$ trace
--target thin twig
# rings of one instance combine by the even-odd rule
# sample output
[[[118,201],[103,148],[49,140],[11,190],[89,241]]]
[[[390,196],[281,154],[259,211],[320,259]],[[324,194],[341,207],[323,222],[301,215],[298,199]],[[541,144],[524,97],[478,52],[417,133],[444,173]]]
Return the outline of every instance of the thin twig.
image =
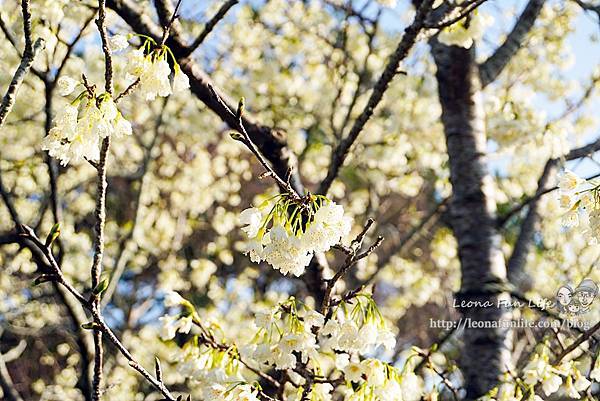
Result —
[[[168,37],[173,24],[178,16],[178,12],[182,2],[182,0],[178,0],[172,15],[169,21],[164,28],[163,35],[160,42],[159,46],[161,47],[165,44]]]
[[[91,270],[91,277],[93,293],[90,299],[92,315],[99,315],[99,294],[96,290],[99,284],[102,271],[102,263],[104,251],[104,232],[106,216],[106,194],[107,190],[106,171],[107,167],[106,162],[107,157],[110,146],[110,135],[103,139],[100,151],[100,155],[98,163],[97,174],[96,204],[95,211],[95,240],[94,255]],[[108,40],[106,26],[106,0],[100,0],[96,22],[101,39],[105,62],[105,92],[112,96],[113,92],[113,75],[112,56],[110,46]],[[93,334],[95,351],[93,385],[92,396],[93,401],[99,401],[101,397],[102,375],[103,377],[103,354],[102,335],[103,331],[95,329]]]
[[[44,39],[38,38],[32,46],[31,25],[30,0],[22,0],[21,5],[23,16],[23,27],[25,39],[25,47],[21,61],[6,92],[0,105],[0,127],[2,126],[7,116],[12,109],[18,91],[26,75],[30,69],[36,56],[44,47]]]
[[[298,200],[302,198],[291,185],[291,184],[278,175],[253,142],[245,128],[243,119],[244,105],[243,98],[238,105],[238,110],[234,113],[221,98],[211,85],[209,85],[212,95],[231,115],[235,116],[236,125],[233,127],[241,136],[237,135],[233,138],[245,144],[267,171],[265,175],[274,179],[283,191],[287,192],[293,199]]]
[[[138,363],[105,322],[97,307],[94,307],[90,301],[71,285],[66,280],[50,249],[40,240],[32,229],[27,226],[21,225],[21,236],[32,242],[35,247],[41,251],[50,264],[52,274],[45,276],[50,281],[55,282],[66,288],[92,316],[95,331],[101,331],[107,338],[130,363],[130,365],[143,376],[158,390],[163,394],[168,401],[176,401],[175,398],[161,381],[155,378]]]
[[[334,275],[331,279],[326,280],[326,285],[325,292],[321,307],[321,313],[326,317],[332,305],[339,302],[331,300],[333,290],[336,284],[347,272],[350,268],[360,260],[370,255],[376,248],[380,246],[383,240],[383,237],[379,236],[376,240],[366,251],[359,253],[364,241],[367,232],[374,223],[373,219],[369,218],[359,235],[352,241],[349,247],[336,246],[336,248],[340,249],[347,255],[343,265]],[[362,286],[357,290],[355,292],[361,291]],[[347,294],[344,298],[348,298],[350,295]]]
[[[402,60],[406,58],[416,41],[417,36],[424,26],[426,17],[432,6],[433,0],[424,0],[418,8],[416,15],[412,23],[405,29],[404,34],[395,51],[390,57],[388,62],[382,74],[375,85],[366,106],[355,122],[346,138],[342,140],[332,154],[332,159],[326,177],[321,184],[317,192],[320,194],[326,194],[337,175],[345,160],[352,146],[373,114],[376,108],[379,104],[393,79],[398,73],[398,69]]]
[[[203,43],[206,38],[212,31],[218,23],[218,22],[222,20],[230,9],[240,1],[238,0],[229,0],[221,6],[217,12],[206,24],[203,30],[197,38],[188,46],[183,55],[185,57],[192,53]]]

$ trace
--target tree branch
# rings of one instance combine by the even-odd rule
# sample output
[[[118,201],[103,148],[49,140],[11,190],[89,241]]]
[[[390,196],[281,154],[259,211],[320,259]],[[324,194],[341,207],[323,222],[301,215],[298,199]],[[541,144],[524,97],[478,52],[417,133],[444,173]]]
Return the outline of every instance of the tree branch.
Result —
[[[525,39],[532,28],[546,0],[530,0],[515,24],[512,30],[508,35],[503,44],[486,60],[479,66],[481,86],[484,87],[495,80],[502,71],[521,47]]]
[[[97,170],[97,187],[96,191],[95,226],[95,244],[93,261],[91,269],[91,281],[93,293],[90,299],[92,314],[99,314],[99,293],[95,291],[99,284],[102,271],[102,264],[104,249],[104,229],[106,217],[106,196],[107,188],[106,173],[107,165],[106,161],[110,146],[110,134],[102,140]],[[106,0],[99,0],[98,16],[96,23],[101,39],[105,62],[105,92],[112,96],[113,92],[113,75],[112,56],[106,29]],[[103,364],[103,359],[102,330],[94,330],[93,334],[95,351],[93,385],[92,397],[93,401],[100,401],[102,392]]]
[[[526,216],[521,225],[519,234],[510,257],[507,263],[507,272],[509,281],[516,286],[522,291],[528,290],[530,285],[528,278],[525,274],[524,269],[535,231],[535,227],[539,217],[538,211],[541,194],[547,190],[549,182],[555,171],[558,164],[558,159],[552,159],[547,162],[539,179],[534,201],[531,202]]]
[[[559,187],[555,186],[543,190],[527,198],[522,202],[514,207],[512,209],[502,216],[498,217],[496,224],[499,228],[504,226],[508,221],[511,218],[518,213],[524,208],[544,195],[558,189]],[[573,149],[563,157],[565,161],[570,161],[585,157],[587,157],[600,150],[600,138],[580,148]],[[597,178],[600,174],[598,174],[587,178],[587,180]]]
[[[92,330],[101,331],[108,339],[130,363],[130,366],[137,371],[150,382],[151,385],[162,393],[168,401],[176,401],[175,397],[171,394],[162,381],[153,376],[140,365],[116,336],[110,328],[105,322],[97,307],[95,306],[70,284],[66,280],[49,247],[42,243],[33,230],[29,227],[25,226],[21,226],[22,233],[18,235],[24,239],[31,242],[33,246],[41,252],[49,263],[50,270],[50,274],[45,275],[48,280],[59,284],[66,288],[77,300],[85,309],[89,311],[93,318]],[[0,244],[2,244],[2,236],[0,236]]]
[[[417,12],[413,21],[405,30],[403,36],[396,49],[389,59],[384,71],[375,85],[366,106],[355,122],[346,138],[341,141],[337,147],[332,153],[332,159],[326,177],[319,187],[318,194],[326,194],[337,175],[345,160],[352,146],[358,137],[365,125],[373,114],[375,109],[381,101],[391,82],[397,74],[400,63],[406,57],[416,41],[418,33],[423,29],[424,25],[425,19],[431,8],[433,0],[425,0],[417,7]]]
[[[25,40],[25,47],[19,67],[17,69],[0,105],[0,128],[3,124],[7,116],[12,109],[18,90],[21,85],[33,62],[38,53],[44,48],[44,41],[39,37],[32,46],[31,25],[30,0],[22,0],[23,25]]]
[[[171,35],[166,43],[173,52],[182,70],[189,77],[191,92],[211,110],[220,117],[223,122],[235,129],[238,123],[236,116],[229,111],[236,109],[219,90],[213,86],[209,78],[191,58],[187,57],[189,47]],[[290,183],[296,192],[300,194],[304,191],[296,165],[297,161],[295,156],[286,145],[285,134],[281,131],[259,124],[246,114],[243,118],[243,124],[249,136],[270,163],[278,176],[284,179],[290,170],[292,172]],[[155,41],[159,42],[162,36],[162,31],[152,20],[149,16],[144,14],[135,3],[128,0],[107,0],[107,6],[113,9],[135,32],[152,37]],[[213,95],[218,94],[218,98]]]
[[[195,40],[187,47],[186,51],[182,53],[182,57],[186,57],[193,53],[204,41],[206,38],[212,31],[215,27],[225,16],[230,9],[240,1],[238,0],[227,0],[219,9],[215,15],[206,23],[203,30]]]

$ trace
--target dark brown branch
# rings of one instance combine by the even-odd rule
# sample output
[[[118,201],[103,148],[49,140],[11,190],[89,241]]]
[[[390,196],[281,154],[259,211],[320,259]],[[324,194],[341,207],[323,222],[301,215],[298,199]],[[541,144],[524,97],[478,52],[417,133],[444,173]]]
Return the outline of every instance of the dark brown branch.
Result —
[[[218,89],[213,87],[208,76],[203,72],[195,62],[186,56],[187,46],[172,35],[167,40],[167,44],[173,52],[182,70],[190,78],[190,88],[193,94],[229,126],[235,129],[238,122],[236,116],[229,112],[235,108]],[[250,137],[273,167],[274,171],[281,177],[285,177],[289,170],[293,171],[290,182],[291,186],[300,194],[304,191],[296,165],[296,158],[287,146],[284,132],[258,124],[246,114],[243,118],[243,124]],[[107,0],[107,5],[115,11],[135,32],[149,36],[158,42],[162,36],[162,31],[149,16],[143,13],[136,4],[128,0]],[[213,93],[217,93],[222,102],[217,101]]]
[[[348,270],[360,260],[366,258],[380,246],[384,238],[380,236],[375,241],[366,251],[359,253],[359,252],[362,247],[366,234],[374,223],[373,219],[369,218],[360,234],[352,241],[349,247],[345,247],[339,245],[335,247],[346,254],[346,258],[342,266],[334,275],[331,279],[326,280],[326,285],[324,295],[321,306],[321,313],[326,317],[333,303],[331,298],[333,290],[338,281],[348,272]]]
[[[442,22],[430,23],[428,22],[424,27],[431,29],[442,29],[450,26],[454,24],[468,16],[477,8],[483,4],[486,0],[476,0],[466,3],[463,7],[462,5],[463,10],[461,10],[457,16],[441,21]]]
[[[563,351],[559,354],[552,364],[557,365],[568,355],[575,350],[582,344],[592,338],[596,331],[600,330],[600,321],[591,328],[585,332],[580,336],[570,345]]]
[[[371,284],[376,277],[387,264],[394,255],[397,255],[404,251],[406,247],[413,243],[415,238],[425,227],[445,210],[449,198],[445,198],[439,203],[420,220],[418,224],[413,227],[400,239],[396,245],[392,246],[392,249],[384,254],[378,261],[376,270],[367,278],[361,282],[361,285],[366,285]]]
[[[213,89],[213,95],[218,102],[221,103],[224,108],[238,120],[234,127],[242,137],[238,136],[235,139],[244,143],[255,156],[266,170],[265,176],[271,176],[279,186],[281,190],[286,192],[293,198],[297,200],[301,200],[301,195],[292,187],[288,180],[278,174],[264,157],[246,130],[243,118],[244,105],[241,99],[236,112],[234,113]]]
[[[532,28],[546,0],[529,0],[527,5],[504,42],[486,61],[479,66],[481,84],[483,88],[496,79],[517,52],[522,46],[528,34]]]
[[[337,175],[345,160],[351,148],[383,97],[393,79],[397,75],[400,62],[407,57],[409,52],[415,43],[419,32],[423,29],[425,19],[431,8],[433,0],[424,0],[418,8],[416,15],[412,23],[405,29],[404,34],[395,51],[390,57],[384,70],[374,87],[370,97],[366,106],[355,122],[346,138],[342,140],[332,153],[332,159],[326,177],[319,187],[318,194],[326,194]]]
[[[181,5],[182,0],[178,0],[176,5],[169,20],[165,26],[164,25],[164,30],[163,35],[160,42],[160,46],[164,45],[165,44],[168,37],[171,29],[175,21],[178,16],[178,12]]]
[[[193,53],[204,41],[208,35],[212,32],[215,27],[225,16],[230,9],[240,1],[238,0],[227,0],[219,9],[215,15],[205,24],[203,31],[199,35],[187,48],[182,54],[183,57],[186,57]]]
[[[514,207],[502,216],[498,217],[496,225],[499,227],[503,227],[511,218],[533,202],[542,196],[558,189],[555,185],[554,187],[548,188],[527,198],[522,202]],[[591,143],[582,147],[574,149],[565,155],[564,160],[567,161],[575,160],[580,158],[587,157],[600,150],[600,139],[599,139]],[[596,178],[600,176],[600,174],[596,174],[585,179],[588,180]]]

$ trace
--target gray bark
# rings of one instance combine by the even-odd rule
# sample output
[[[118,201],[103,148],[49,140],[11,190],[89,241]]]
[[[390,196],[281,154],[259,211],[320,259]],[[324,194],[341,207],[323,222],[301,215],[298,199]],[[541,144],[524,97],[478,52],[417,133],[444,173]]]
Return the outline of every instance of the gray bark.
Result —
[[[494,81],[521,47],[527,36],[533,26],[543,7],[545,0],[530,0],[509,34],[504,42],[496,50],[480,67],[480,75],[481,83],[483,87]]]
[[[466,49],[454,46],[446,46],[433,39],[431,43],[432,51],[437,67],[438,88],[450,167],[450,176],[453,192],[449,208],[449,220],[458,243],[462,274],[461,288],[457,301],[474,302],[478,305],[490,302],[491,307],[476,306],[460,308],[464,321],[497,321],[510,319],[510,309],[497,307],[499,300],[509,300],[509,295],[504,291],[506,280],[506,265],[499,246],[499,235],[495,226],[496,205],[491,196],[491,178],[486,170],[485,159],[486,138],[480,93],[479,70],[474,58],[474,49]],[[478,398],[495,386],[511,363],[510,353],[511,333],[509,329],[473,328],[466,326],[463,334],[464,348],[460,361],[469,400]]]

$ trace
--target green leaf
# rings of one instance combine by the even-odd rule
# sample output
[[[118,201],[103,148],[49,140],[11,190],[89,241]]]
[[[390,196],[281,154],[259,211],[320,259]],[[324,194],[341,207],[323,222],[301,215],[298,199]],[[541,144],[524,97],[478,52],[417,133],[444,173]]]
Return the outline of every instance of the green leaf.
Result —
[[[236,132],[231,132],[230,134],[231,138],[237,141],[245,142],[243,137],[240,133]]]
[[[52,274],[43,274],[35,279],[33,282],[33,286],[36,286],[46,282],[55,281],[57,278],[57,276]]]
[[[47,237],[45,241],[45,246],[47,247],[51,246],[53,242],[57,239],[60,234],[60,223],[56,223],[52,228]]]
[[[109,279],[105,278],[94,288],[93,293],[93,294],[97,295],[101,295],[108,287],[109,283]]]
[[[88,330],[92,330],[97,329],[100,327],[97,323],[93,322],[89,322],[81,325],[82,328]]]

